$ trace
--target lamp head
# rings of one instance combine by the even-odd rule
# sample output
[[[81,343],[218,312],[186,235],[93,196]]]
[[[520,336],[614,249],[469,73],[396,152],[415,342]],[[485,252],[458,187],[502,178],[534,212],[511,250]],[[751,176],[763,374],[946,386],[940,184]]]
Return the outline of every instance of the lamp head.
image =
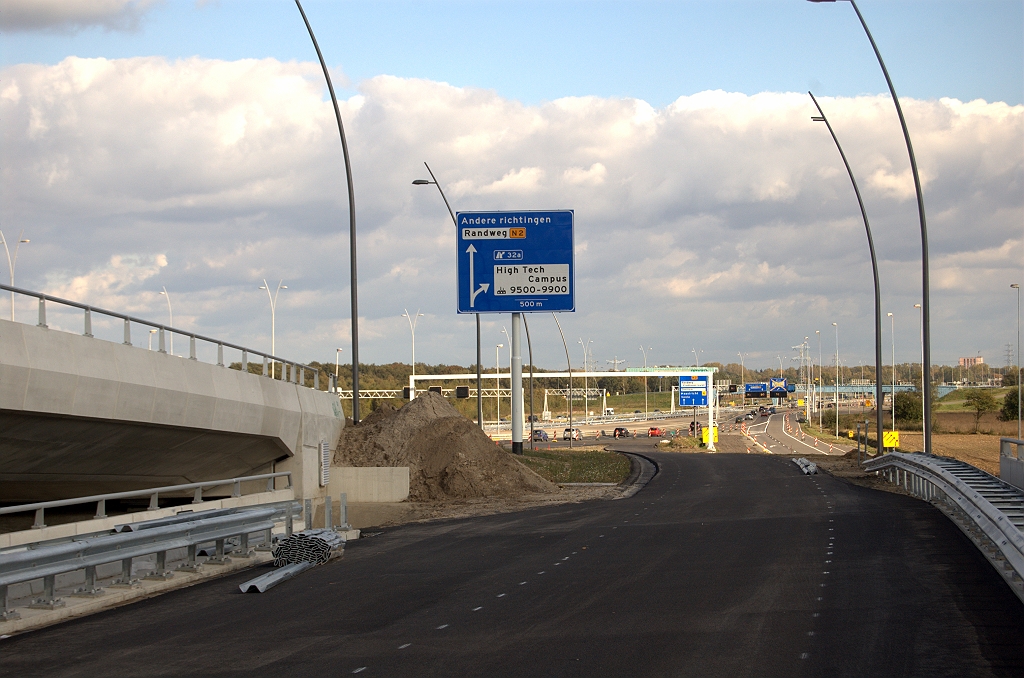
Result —
[[[1010,287],[1014,289],[1019,289],[1020,287],[1020,285],[1015,283],[1013,284],[1011,284]],[[25,242],[27,242],[26,240]]]
[[[835,327],[837,327],[837,323],[835,322],[834,322],[831,324]]]
[[[817,122],[825,122],[825,118],[822,116],[813,116],[812,115],[811,120]]]
[[[28,243],[31,241],[28,239],[22,239],[18,242],[23,243]]]
[[[893,313],[890,312],[888,313],[887,314],[888,317],[893,317]]]
[[[914,304],[914,308],[921,308],[921,304]]]
[[[504,344],[498,344],[497,343],[496,348],[500,348],[504,347]]]
[[[429,185],[434,183],[436,183],[429,180],[421,179],[417,179],[412,181],[413,186],[414,185]]]

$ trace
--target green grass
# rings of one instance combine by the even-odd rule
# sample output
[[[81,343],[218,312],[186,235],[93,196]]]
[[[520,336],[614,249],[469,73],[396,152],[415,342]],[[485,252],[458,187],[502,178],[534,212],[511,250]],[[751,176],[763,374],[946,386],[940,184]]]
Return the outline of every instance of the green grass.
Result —
[[[622,482],[629,476],[631,467],[629,459],[624,455],[612,452],[606,452],[599,448],[565,449],[525,451],[521,461],[543,478],[555,483],[589,483],[593,482],[616,483]]]

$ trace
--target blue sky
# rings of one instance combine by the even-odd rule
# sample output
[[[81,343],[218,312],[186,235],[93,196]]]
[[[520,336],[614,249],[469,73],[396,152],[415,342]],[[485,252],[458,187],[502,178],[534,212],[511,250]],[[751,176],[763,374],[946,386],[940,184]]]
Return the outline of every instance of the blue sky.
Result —
[[[800,1],[634,2],[497,2],[348,2],[308,0],[304,4],[330,66],[346,73],[352,84],[382,73],[496,90],[501,96],[531,104],[566,96],[635,97],[660,107],[683,95],[715,88],[746,93],[813,90],[826,96],[884,92],[885,84],[852,8],[846,3],[816,4]],[[864,2],[859,4],[875,36],[901,96],[930,99],[941,97],[1021,103],[1024,97],[1024,2],[989,0]],[[3,65],[28,62],[54,64],[69,55],[113,58],[155,54],[173,58],[194,56],[230,60],[259,57],[306,61],[314,56],[297,11],[289,0],[231,0],[191,2],[173,0],[150,7],[132,32],[93,27],[75,32],[65,29],[5,33],[1,46]]]
[[[304,6],[335,76],[354,166],[360,259],[361,358],[376,363],[408,359],[409,336],[403,310],[424,312],[417,329],[417,360],[469,365],[475,357],[472,319],[455,314],[451,223],[435,192],[411,185],[428,159],[457,210],[575,209],[577,311],[561,318],[570,340],[593,339],[596,364],[622,357],[637,365],[640,343],[654,348],[653,363],[688,364],[695,346],[706,360],[733,361],[741,350],[750,365],[766,367],[806,337],[839,323],[844,364],[872,361],[872,294],[863,225],[843,166],[805,91],[813,89],[841,139],[863,192],[880,258],[883,313],[894,312],[897,361],[917,360],[921,241],[906,148],[884,80],[851,6],[802,2],[307,2]],[[23,230],[31,242],[19,254],[16,280],[25,287],[149,318],[166,318],[165,286],[173,295],[176,326],[253,347],[269,348],[269,309],[261,281],[286,280],[277,315],[276,346],[284,357],[327,361],[349,343],[347,204],[335,121],[311,44],[293,1],[4,0],[0,22],[0,227],[10,239]],[[933,355],[939,364],[980,353],[996,365],[1015,336],[1009,282],[1021,282],[1024,240],[1024,2],[859,2],[887,63],[906,113],[922,175],[931,241]],[[532,323],[538,365],[560,367],[565,357],[551,317]],[[484,317],[484,346],[503,342],[504,315]],[[17,312],[31,319],[30,302]]]

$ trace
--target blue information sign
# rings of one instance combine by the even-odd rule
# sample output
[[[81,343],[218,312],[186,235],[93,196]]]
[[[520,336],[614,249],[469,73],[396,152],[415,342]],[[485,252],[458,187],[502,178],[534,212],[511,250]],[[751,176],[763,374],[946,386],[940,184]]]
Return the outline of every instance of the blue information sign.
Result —
[[[458,313],[488,313],[574,311],[574,285],[573,210],[543,211],[457,212],[458,233],[457,237]]]
[[[749,395],[759,395],[766,396],[768,391],[767,383],[763,382],[757,383],[745,383],[745,392]]]
[[[769,378],[769,393],[775,397],[784,397],[788,391],[787,388],[787,379],[783,378]]]
[[[681,375],[679,378],[679,397],[678,406],[683,407],[708,406],[709,379],[707,375]]]

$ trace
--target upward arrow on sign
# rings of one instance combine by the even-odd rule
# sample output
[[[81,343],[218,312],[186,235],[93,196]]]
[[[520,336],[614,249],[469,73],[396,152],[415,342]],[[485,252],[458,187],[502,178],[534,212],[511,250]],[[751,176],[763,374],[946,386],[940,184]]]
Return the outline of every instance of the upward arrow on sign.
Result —
[[[475,307],[475,299],[479,294],[487,291],[489,287],[489,283],[483,283],[474,291],[475,282],[474,277],[474,255],[477,251],[473,244],[470,244],[466,251],[469,255],[469,281],[470,303],[471,308]]]

